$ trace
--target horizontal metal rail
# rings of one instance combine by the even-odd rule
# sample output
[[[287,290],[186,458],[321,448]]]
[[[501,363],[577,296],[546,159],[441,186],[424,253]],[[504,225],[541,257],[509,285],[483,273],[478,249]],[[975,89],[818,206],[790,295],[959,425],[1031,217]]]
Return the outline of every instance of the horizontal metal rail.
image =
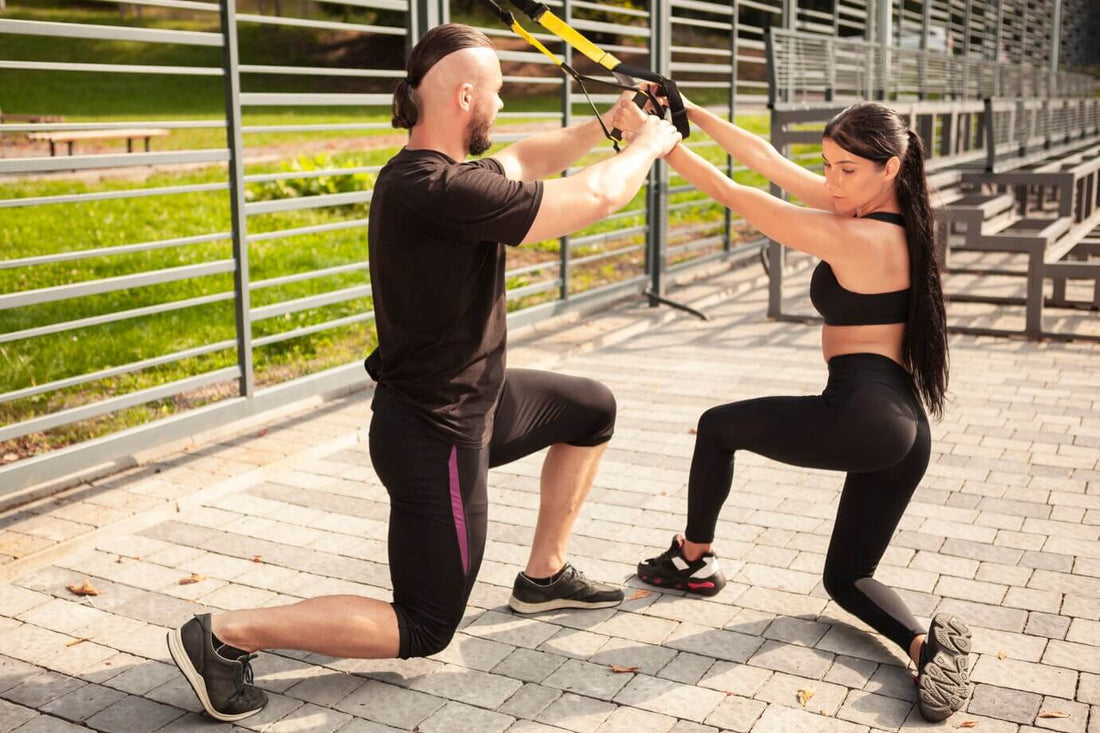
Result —
[[[178,301],[170,301],[156,305],[115,312],[69,321],[0,334],[0,343],[5,343],[91,327],[153,315],[232,300],[235,294],[232,290]]]
[[[186,121],[168,120],[165,121],[88,122],[52,123],[10,123],[0,124],[0,133],[13,132],[39,132],[124,129],[157,127],[155,128],[176,129],[223,128],[227,125],[224,120],[204,120]]]
[[[260,289],[279,286],[337,275],[358,272],[369,272],[369,262],[355,262],[353,263],[288,275],[252,281],[248,284],[252,291]]]
[[[322,208],[362,203],[368,203],[371,199],[373,191],[364,191],[336,194],[328,194],[295,198],[286,198],[246,204],[245,209],[246,214],[250,216],[287,211]]]
[[[259,93],[241,93],[240,102],[242,106],[388,106],[392,104],[392,94],[327,93]]]
[[[239,378],[240,372],[239,366],[225,368],[151,388],[77,407],[63,410],[39,417],[5,426],[0,428],[0,442],[16,438],[126,409],[150,402],[168,398],[203,388],[215,384]]]
[[[237,267],[234,259],[227,259],[192,265],[188,265],[102,279],[0,295],[0,311],[81,297],[108,293],[193,278],[233,272]]]
[[[236,340],[231,339],[183,350],[119,366],[107,368],[93,372],[50,382],[6,393],[0,395],[0,403],[9,402],[57,390],[64,389],[173,363],[186,359],[235,348]]]
[[[374,320],[374,312],[370,311],[332,320],[322,323],[265,336],[253,339],[253,346],[259,348],[273,344],[318,333],[324,331]]]
[[[11,208],[72,203],[85,203],[98,201],[205,192],[224,191],[229,189],[229,183],[210,183],[163,187],[129,189],[116,191],[84,193],[10,199],[0,199],[0,208]]]
[[[205,32],[135,28],[119,26],[6,19],[0,19],[0,35],[6,34],[116,41],[128,41],[218,47],[222,47],[223,41],[221,34]]]
[[[331,21],[320,21],[293,17],[237,13],[236,17],[239,22],[249,22],[259,24],[325,30],[340,30],[375,34],[407,36],[407,29],[390,26],[360,24]]]
[[[506,294],[506,300],[513,300],[550,291],[559,289],[563,283],[560,278],[544,281],[521,287],[509,289]]]
[[[58,62],[24,61],[0,60],[0,69],[108,73],[139,73],[165,75],[222,76],[225,72],[219,67],[208,67],[130,64],[114,64]]]
[[[331,67],[252,65],[243,64],[238,67],[241,73],[256,74],[285,75],[320,76],[366,78],[403,78],[405,74],[404,70],[382,69],[352,69]]]
[[[248,235],[247,239],[250,243],[254,242],[288,238],[296,236],[363,227],[367,226],[368,219],[354,219],[324,224],[288,229],[282,229]]]
[[[225,162],[229,160],[229,151],[225,149],[137,153],[51,157],[35,157],[0,159],[0,173],[31,173],[110,168],[180,164]]]
[[[266,306],[251,309],[251,320],[255,322],[307,310],[369,297],[373,294],[370,285],[363,285],[277,303]]]
[[[92,258],[111,256],[176,247],[228,239],[232,236],[229,232],[218,233],[131,244],[86,249],[8,260],[0,260],[0,270],[41,265]]]

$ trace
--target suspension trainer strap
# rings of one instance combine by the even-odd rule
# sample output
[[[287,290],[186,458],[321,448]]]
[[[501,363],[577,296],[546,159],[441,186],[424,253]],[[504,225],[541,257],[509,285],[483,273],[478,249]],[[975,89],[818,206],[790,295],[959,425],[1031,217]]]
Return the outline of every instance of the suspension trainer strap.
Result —
[[[503,9],[493,0],[484,0],[506,26],[552,60],[560,68],[577,82],[593,109],[606,136],[611,140],[617,152],[621,135],[618,130],[608,132],[585,86],[585,81],[637,92],[634,98],[634,103],[643,108],[646,101],[651,101],[654,114],[660,115],[663,108],[654,93],[648,90],[639,90],[631,83],[635,77],[654,82],[667,100],[673,123],[684,139],[690,135],[690,127],[682,98],[674,81],[649,70],[624,63],[611,54],[601,49],[555,15],[543,4],[529,0],[513,0],[514,4],[533,20],[561,39],[587,58],[610,71],[619,79],[618,83],[599,78],[582,75],[563,62],[517,22],[511,13]]]

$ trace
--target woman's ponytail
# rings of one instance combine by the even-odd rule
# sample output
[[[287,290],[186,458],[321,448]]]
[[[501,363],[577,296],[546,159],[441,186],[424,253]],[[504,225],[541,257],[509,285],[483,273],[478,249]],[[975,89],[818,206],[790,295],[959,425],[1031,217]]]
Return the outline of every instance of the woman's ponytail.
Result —
[[[895,184],[899,207],[905,220],[910,269],[910,291],[909,308],[903,352],[904,358],[913,376],[915,385],[927,405],[929,412],[938,417],[942,414],[948,379],[948,352],[946,318],[935,238],[935,225],[924,167],[924,146],[921,137],[909,128],[907,132],[908,143]]]

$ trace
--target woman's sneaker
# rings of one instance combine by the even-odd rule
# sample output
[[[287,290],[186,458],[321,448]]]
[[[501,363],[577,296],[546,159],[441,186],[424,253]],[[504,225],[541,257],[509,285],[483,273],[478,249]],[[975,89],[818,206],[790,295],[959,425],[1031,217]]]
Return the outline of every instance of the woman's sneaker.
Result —
[[[250,661],[256,656],[219,642],[215,645],[209,614],[197,615],[177,629],[167,632],[167,642],[171,656],[192,687],[206,712],[219,721],[238,721],[259,712],[266,704],[268,699],[265,693],[252,685],[253,677]]]
[[[972,686],[969,677],[969,654],[971,650],[971,633],[967,625],[958,617],[948,614],[940,614],[933,619],[921,651],[917,680],[919,709],[922,717],[931,722],[942,721],[962,708],[970,694]]]
[[[642,581],[658,587],[684,591],[705,596],[713,596],[722,590],[726,583],[724,576],[720,569],[717,556],[712,552],[707,552],[695,561],[688,560],[683,554],[683,536],[675,535],[670,548],[660,555],[637,564],[637,575]]]
[[[611,607],[620,604],[624,598],[622,589],[611,585],[592,581],[570,564],[566,564],[560,571],[550,578],[541,581],[530,578],[524,573],[517,574],[509,605],[515,612],[527,614],[563,609],[593,609]]]

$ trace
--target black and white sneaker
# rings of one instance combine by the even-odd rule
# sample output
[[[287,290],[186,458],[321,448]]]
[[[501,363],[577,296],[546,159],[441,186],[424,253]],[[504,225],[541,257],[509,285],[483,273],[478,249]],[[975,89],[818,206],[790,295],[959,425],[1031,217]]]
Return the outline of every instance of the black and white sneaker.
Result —
[[[922,717],[931,722],[942,721],[962,708],[970,694],[972,686],[969,677],[969,654],[971,650],[971,633],[967,625],[958,617],[948,614],[939,614],[932,621],[921,652],[916,683],[918,687],[918,705]]]
[[[637,565],[638,578],[647,583],[658,587],[684,591],[705,596],[715,596],[727,583],[719,565],[717,556],[712,552],[707,552],[696,561],[689,561],[683,554],[683,537],[676,534],[668,550],[656,557],[645,560]]]
[[[192,687],[206,712],[219,721],[238,721],[260,712],[268,702],[266,694],[252,685],[253,677],[250,661],[256,656],[217,641],[211,632],[211,619],[209,614],[197,615],[177,629],[167,632],[167,643],[171,656]]]
[[[563,609],[595,609],[616,606],[624,600],[624,592],[619,588],[608,584],[593,582],[570,564],[566,564],[560,571],[550,578],[542,581],[532,579],[522,572],[517,575],[508,605],[516,612],[527,614]]]

